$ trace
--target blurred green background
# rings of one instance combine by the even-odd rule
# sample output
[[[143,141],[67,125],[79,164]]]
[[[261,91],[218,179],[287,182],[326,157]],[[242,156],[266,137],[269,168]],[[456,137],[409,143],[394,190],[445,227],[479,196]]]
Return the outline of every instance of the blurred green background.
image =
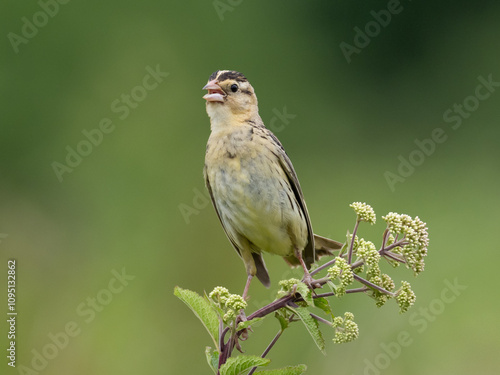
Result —
[[[406,269],[395,270],[396,279],[409,279],[417,295],[417,304],[403,316],[393,302],[378,310],[367,296],[355,295],[333,301],[335,312],[353,311],[362,335],[355,343],[338,346],[332,343],[333,332],[327,334],[327,356],[322,355],[299,323],[287,332],[271,352],[272,367],[306,363],[310,374],[451,374],[494,373],[498,367],[500,303],[495,296],[494,277],[500,257],[497,239],[500,181],[500,91],[496,85],[476,91],[482,77],[500,83],[499,3],[494,1],[389,2],[399,11],[386,18],[388,2],[328,1],[152,1],[20,2],[9,0],[1,2],[0,139],[0,277],[5,286],[8,259],[17,259],[17,369],[11,369],[2,355],[1,374],[22,373],[20,365],[33,369],[33,359],[43,374],[209,374],[203,349],[212,342],[192,313],[172,294],[175,284],[201,293],[221,284],[240,294],[245,282],[244,266],[228,242],[206,197],[202,173],[209,124],[201,88],[216,69],[234,69],[245,73],[257,92],[262,117],[282,141],[300,178],[315,232],[342,240],[356,219],[348,204],[364,200],[373,206],[380,222],[374,227],[362,226],[359,234],[378,243],[384,227],[381,216],[392,210],[417,216],[429,224],[430,242],[426,271],[415,279]],[[279,257],[266,256],[273,284],[269,291],[255,281],[251,288],[250,312],[273,298],[279,280],[294,275]],[[269,317],[243,346],[249,354],[260,354],[278,329],[278,322]],[[447,139],[423,155],[414,141],[429,139],[437,127],[443,129]],[[67,165],[68,148],[87,154],[57,177],[53,162]],[[390,188],[385,172],[398,173],[401,158],[416,163]],[[97,130],[104,118],[113,123],[90,147],[83,132]],[[442,117],[463,105],[460,127]],[[398,350],[394,344],[401,332],[409,332],[411,344]],[[76,324],[77,334],[65,341],[63,332],[70,321]],[[4,355],[8,344],[4,314],[0,340]],[[450,298],[447,282],[467,286]],[[340,47],[342,41],[358,49],[346,58]],[[373,34],[369,39],[356,38],[357,28]],[[5,287],[0,298],[1,311],[7,312]],[[156,80],[147,78],[150,69],[161,71]],[[121,283],[113,281],[123,271],[129,279]],[[377,26],[373,10],[386,26]],[[383,348],[394,348],[390,358]],[[59,349],[50,337],[59,337]],[[45,351],[48,361],[36,356]]]

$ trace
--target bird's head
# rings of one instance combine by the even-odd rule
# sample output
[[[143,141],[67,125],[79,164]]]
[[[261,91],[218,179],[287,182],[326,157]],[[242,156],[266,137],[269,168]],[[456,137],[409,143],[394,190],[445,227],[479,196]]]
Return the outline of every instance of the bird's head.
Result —
[[[236,117],[245,120],[252,117],[258,113],[257,100],[254,90],[244,75],[236,71],[224,70],[218,70],[211,75],[208,82],[203,88],[209,91],[203,98],[206,99],[207,112],[212,120],[228,120],[229,116]]]

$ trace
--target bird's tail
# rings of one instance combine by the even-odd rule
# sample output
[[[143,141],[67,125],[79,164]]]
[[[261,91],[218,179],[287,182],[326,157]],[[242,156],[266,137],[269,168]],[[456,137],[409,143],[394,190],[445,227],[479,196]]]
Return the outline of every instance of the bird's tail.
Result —
[[[317,260],[318,259],[323,256],[334,256],[333,252],[342,249],[343,243],[324,237],[314,234],[315,252]]]
[[[259,280],[266,288],[270,288],[270,278],[261,253],[252,253],[252,256],[254,260],[256,267],[256,275]]]

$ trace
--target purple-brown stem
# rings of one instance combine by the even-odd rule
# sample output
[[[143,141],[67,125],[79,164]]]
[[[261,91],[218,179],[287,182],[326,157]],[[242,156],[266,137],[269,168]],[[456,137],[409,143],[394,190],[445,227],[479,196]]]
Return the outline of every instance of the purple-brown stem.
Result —
[[[361,277],[356,274],[353,274],[354,278],[360,282],[361,283],[371,288],[375,289],[384,294],[391,295],[389,296],[394,297],[397,296],[393,293],[365,279]]]
[[[266,356],[272,348],[276,343],[277,341],[281,336],[283,332],[284,331],[280,329],[280,330],[276,335],[271,342],[264,351],[262,355],[260,356],[263,358],[267,357]],[[257,367],[258,366],[256,366],[252,368],[248,374],[249,375],[251,375],[256,371]]]

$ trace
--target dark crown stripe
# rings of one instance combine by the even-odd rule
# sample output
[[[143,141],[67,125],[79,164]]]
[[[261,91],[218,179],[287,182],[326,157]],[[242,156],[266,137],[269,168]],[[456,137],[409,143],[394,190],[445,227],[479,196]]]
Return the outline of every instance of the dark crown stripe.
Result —
[[[244,82],[248,80],[247,79],[242,73],[235,71],[218,71],[209,78],[214,79],[216,76],[219,82],[221,82],[230,79],[235,80],[240,82]],[[220,76],[219,74],[218,78],[216,73],[218,73],[220,72]],[[211,77],[215,74],[214,78]]]
[[[209,81],[211,81],[215,79],[220,71],[221,70],[218,70],[214,72],[214,74],[213,72],[209,78]]]

